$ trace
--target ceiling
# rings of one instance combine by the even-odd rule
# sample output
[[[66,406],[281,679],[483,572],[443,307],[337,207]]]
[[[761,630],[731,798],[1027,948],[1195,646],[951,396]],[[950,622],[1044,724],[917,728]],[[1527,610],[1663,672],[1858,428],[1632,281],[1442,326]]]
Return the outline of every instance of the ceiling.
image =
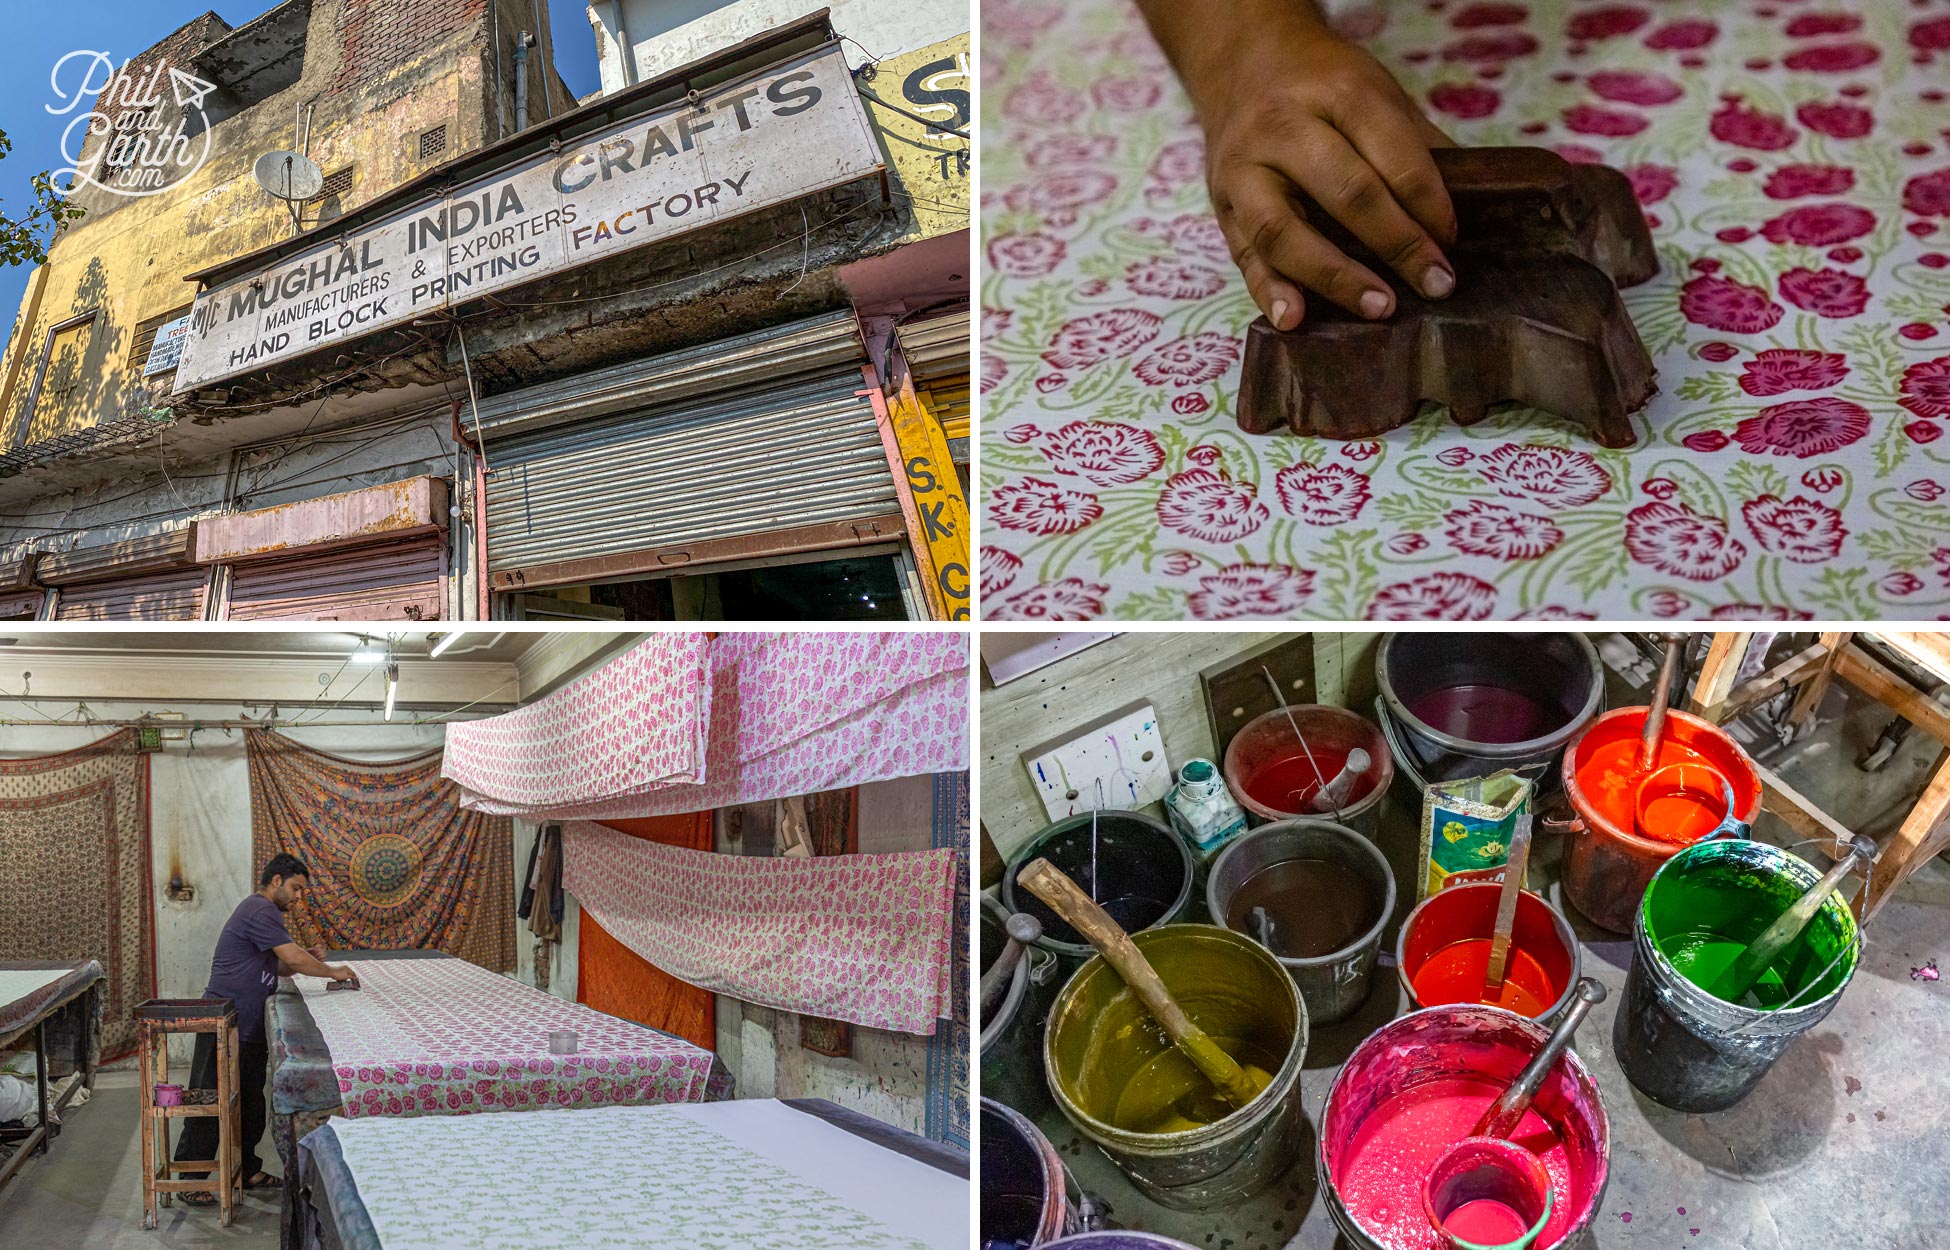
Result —
[[[427,630],[252,630],[200,625],[180,630],[97,628],[0,633],[0,655],[42,653],[70,655],[89,652],[118,654],[219,656],[231,654],[259,659],[338,657],[363,649],[385,649],[390,632],[394,653],[402,660],[426,658],[436,635]],[[469,632],[442,653],[441,660],[513,664],[545,640],[545,633],[491,628]]]

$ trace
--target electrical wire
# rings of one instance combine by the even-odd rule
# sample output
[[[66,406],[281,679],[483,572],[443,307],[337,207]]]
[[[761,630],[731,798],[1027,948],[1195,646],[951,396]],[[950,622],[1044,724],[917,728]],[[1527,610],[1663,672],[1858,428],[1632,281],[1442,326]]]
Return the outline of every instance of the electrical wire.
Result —
[[[957,129],[908,110],[887,101],[856,81],[855,86],[859,94],[888,111],[919,123],[936,133],[951,135],[972,142],[972,136],[965,131]]]

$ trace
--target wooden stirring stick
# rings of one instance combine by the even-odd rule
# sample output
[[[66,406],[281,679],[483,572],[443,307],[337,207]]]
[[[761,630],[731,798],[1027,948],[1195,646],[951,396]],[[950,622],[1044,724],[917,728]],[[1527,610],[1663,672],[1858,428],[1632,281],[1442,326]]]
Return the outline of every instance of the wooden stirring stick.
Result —
[[[1685,642],[1686,635],[1668,632],[1665,636],[1666,647],[1648,712],[1642,726],[1641,745],[1638,760],[1640,773],[1648,772],[1654,767],[1666,723],[1672,686],[1677,672],[1681,650]]]
[[[1156,971],[1115,920],[1085,894],[1072,879],[1044,858],[1037,858],[1020,871],[1016,880],[1086,938],[1136,995],[1174,1043],[1212,1084],[1221,1096],[1235,1107],[1243,1107],[1261,1091],[1240,1065],[1191,1020],[1169,992]]]
[[[1496,914],[1485,981],[1485,998],[1494,998],[1500,991],[1506,977],[1507,959],[1512,939],[1516,910],[1521,892],[1532,835],[1533,816],[1524,812],[1515,819],[1506,857],[1505,876]]]

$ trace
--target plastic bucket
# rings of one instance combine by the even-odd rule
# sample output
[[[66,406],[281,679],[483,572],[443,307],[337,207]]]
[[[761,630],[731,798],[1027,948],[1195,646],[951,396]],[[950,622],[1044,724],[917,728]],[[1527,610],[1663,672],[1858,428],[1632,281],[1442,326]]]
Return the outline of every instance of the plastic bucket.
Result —
[[[1377,830],[1379,807],[1395,775],[1391,756],[1382,731],[1358,714],[1339,707],[1295,704],[1287,710],[1275,710],[1251,720],[1234,735],[1224,751],[1223,770],[1228,787],[1256,824],[1298,818],[1331,820],[1373,837]],[[1370,771],[1338,812],[1291,811],[1280,805],[1291,802],[1297,785],[1302,795],[1319,788],[1319,782],[1334,780],[1354,747],[1367,751],[1371,758]],[[1296,721],[1312,754],[1311,763],[1293,731]]]
[[[1566,746],[1598,712],[1604,695],[1603,667],[1594,646],[1584,635],[1573,633],[1416,633],[1384,635],[1377,652],[1378,710],[1396,753],[1396,765],[1417,784],[1487,775],[1507,768],[1531,779],[1544,794],[1556,789],[1556,765]]]
[[[1480,991],[1502,886],[1499,882],[1454,885],[1429,896],[1410,913],[1397,939],[1397,974],[1412,1003],[1420,1008],[1477,1002],[1466,993]],[[1525,890],[1519,894],[1506,970],[1506,990],[1513,1004],[1520,991],[1528,1008],[1515,1013],[1547,1022],[1556,1018],[1570,1004],[1581,969],[1580,948],[1568,920],[1538,895]]]
[[[1333,1082],[1320,1116],[1316,1166],[1330,1216],[1347,1241],[1361,1250],[1385,1250],[1438,1244],[1419,1197],[1419,1185],[1453,1142],[1469,1134],[1485,1099],[1510,1083],[1547,1040],[1547,1028],[1496,1007],[1453,1006],[1418,1010],[1384,1025],[1354,1049]],[[1596,1082],[1573,1051],[1566,1051],[1541,1084],[1530,1112],[1543,1126],[1527,1118],[1521,1131],[1525,1144],[1537,1149],[1541,1128],[1549,1128],[1557,1143],[1541,1152],[1557,1187],[1550,1217],[1535,1250],[1553,1250],[1579,1243],[1600,1210],[1609,1170],[1609,1123]],[[1365,1154],[1405,1095],[1426,1105],[1453,1091],[1466,1095],[1467,1116],[1451,1137],[1424,1129],[1387,1158]],[[1386,1204],[1375,1204],[1376,1194],[1386,1194]]]
[[[1637,753],[1647,707],[1617,708],[1597,718],[1564,756],[1561,768],[1562,783],[1575,815],[1566,843],[1562,879],[1565,896],[1588,920],[1614,932],[1630,932],[1648,883],[1663,864],[1688,843],[1684,840],[1642,836],[1637,827]],[[1749,826],[1759,813],[1762,787],[1753,762],[1729,735],[1703,718],[1670,709],[1655,768],[1678,764],[1700,765],[1723,777],[1733,791],[1736,818]]]
[[[1707,981],[1720,971],[1701,949],[1699,935],[1712,934],[1728,940],[1722,957],[1746,946],[1822,876],[1814,866],[1779,848],[1745,839],[1697,843],[1669,857],[1645,892],[1634,927],[1633,960],[1614,1025],[1614,1044],[1622,1068],[1635,1087],[1661,1105],[1685,1112],[1710,1112],[1729,1107],[1748,1095],[1793,1039],[1817,1025],[1832,1009],[1854,973],[1860,954],[1856,921],[1839,895],[1830,895],[1804,933],[1772,966],[1781,1002],[1775,1009],[1757,1009],[1715,997],[1688,976],[1687,970]]]
[[[1107,809],[1096,814],[1096,845],[1092,846],[1092,814],[1087,812],[1054,823],[1037,834],[1012,860],[1004,875],[1001,891],[1004,907],[1036,916],[1044,931],[1037,945],[1056,954],[1069,972],[1094,955],[1093,949],[1046,905],[1016,883],[1020,871],[1036,858],[1046,858],[1093,897],[1130,934],[1181,919],[1191,901],[1196,867],[1191,851],[1169,826],[1140,813]]]
[[[1173,1091],[1209,1091],[1209,1085],[1167,1039],[1117,973],[1099,957],[1084,965],[1058,995],[1045,1038],[1045,1068],[1052,1094],[1063,1114],[1149,1198],[1174,1209],[1200,1211],[1231,1205],[1257,1192],[1290,1170],[1304,1143],[1300,1076],[1309,1031],[1306,1009],[1291,978],[1268,951],[1241,935],[1210,925],[1173,925],[1134,935],[1133,940],[1193,1021],[1238,1060],[1264,1068],[1273,1078],[1254,1100],[1214,1121],[1178,1131],[1146,1131],[1136,1126],[1170,1105]]]
[[[981,1100],[980,1237],[983,1245],[1002,1250],[1043,1245],[1078,1229],[1077,1217],[1068,1200],[1068,1176],[1054,1147],[1027,1117],[985,1095]]]
[[[1155,1233],[1127,1230],[1087,1232],[1050,1243],[1049,1250],[1198,1250],[1186,1243]]]
[[[1033,1118],[1050,1109],[1051,1105],[1041,1069],[1042,1033],[1061,975],[1054,953],[1032,948],[1020,959],[1002,1000],[980,1024],[980,1088],[989,1096]],[[980,916],[980,966],[984,973],[994,964],[1008,941],[1004,927],[1009,913],[996,899],[983,895]]]
[[[1257,940],[1247,914],[1254,905],[1266,905],[1276,927],[1273,952],[1299,989],[1312,1026],[1336,1022],[1352,1014],[1368,999],[1383,929],[1394,910],[1397,886],[1385,856],[1366,838],[1346,827],[1322,820],[1298,819],[1267,824],[1232,842],[1215,861],[1208,876],[1206,895],[1212,919]],[[1298,861],[1322,861],[1331,866],[1332,879],[1299,875],[1286,866]],[[1331,947],[1316,954],[1290,956],[1281,952],[1299,945],[1310,949],[1331,943]],[[1279,938],[1290,916],[1296,942],[1289,944]]]

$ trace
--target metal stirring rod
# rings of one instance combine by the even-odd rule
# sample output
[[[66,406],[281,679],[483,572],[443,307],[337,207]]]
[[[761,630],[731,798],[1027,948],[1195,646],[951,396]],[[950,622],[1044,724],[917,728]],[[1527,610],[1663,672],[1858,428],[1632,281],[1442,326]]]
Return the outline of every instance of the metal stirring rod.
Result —
[[[1277,680],[1266,665],[1262,664],[1262,671],[1281,708],[1285,713],[1292,729],[1314,773],[1320,788],[1325,789],[1328,783],[1318,766]],[[1340,808],[1337,802],[1334,809],[1336,821],[1340,820]]]

